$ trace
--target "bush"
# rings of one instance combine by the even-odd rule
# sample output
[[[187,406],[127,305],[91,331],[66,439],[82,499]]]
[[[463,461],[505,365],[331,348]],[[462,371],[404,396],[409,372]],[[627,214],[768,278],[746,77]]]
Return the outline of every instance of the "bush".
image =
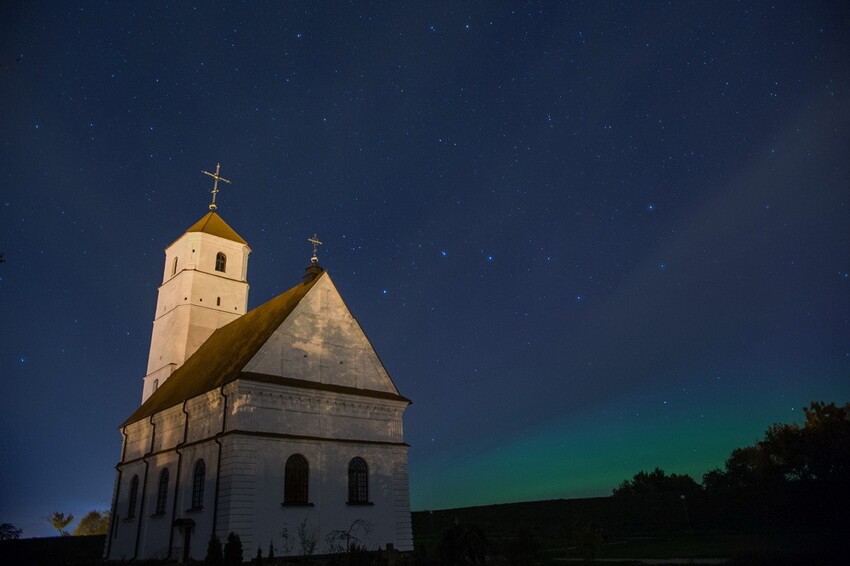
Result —
[[[489,545],[483,531],[478,527],[474,525],[458,524],[446,530],[443,535],[440,547],[440,553],[443,564],[451,565],[464,564],[485,564]]]
[[[243,558],[243,550],[241,540],[239,536],[233,532],[230,532],[224,547],[224,563],[228,566],[236,566],[241,565]]]
[[[217,536],[213,535],[209,541],[205,561],[207,565],[214,566],[221,566],[223,562],[222,546],[220,541]]]

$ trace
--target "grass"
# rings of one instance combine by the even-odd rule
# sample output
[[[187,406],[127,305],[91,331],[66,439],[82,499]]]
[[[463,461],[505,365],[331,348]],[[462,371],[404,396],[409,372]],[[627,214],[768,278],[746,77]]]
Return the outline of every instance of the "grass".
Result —
[[[618,559],[622,562],[605,562],[603,566],[613,566],[617,564],[639,564],[642,559],[681,559],[681,564],[688,564],[691,559],[724,559],[731,566],[804,566],[811,565],[824,566],[844,563],[843,559],[846,555],[837,545],[834,536],[815,533],[790,533],[758,534],[700,532],[694,533],[629,538],[621,541],[603,544],[598,550],[596,558],[608,560]],[[544,544],[542,564],[564,564],[563,559],[579,560],[584,556],[575,546],[558,548]]]
[[[682,559],[685,565],[689,559],[704,558],[716,558],[730,560],[732,564],[786,564],[776,557],[796,557],[796,561],[787,562],[800,565],[820,563],[806,561],[804,557],[815,556],[835,556],[835,539],[826,534],[810,533],[743,533],[697,532],[689,533],[627,538],[616,542],[604,543],[598,548],[597,559],[623,559],[623,564],[642,559]],[[539,540],[541,562],[547,564],[558,564],[557,558],[581,559],[585,556],[572,539],[559,537]],[[438,554],[439,540],[430,537],[426,540],[418,539],[416,543],[417,554],[423,553],[432,559]],[[491,539],[496,551],[505,539]],[[606,562],[604,566],[612,566],[617,563]],[[823,564],[831,563],[827,558]]]
[[[823,535],[811,533],[803,534],[758,534],[695,533],[689,534],[627,539],[621,542],[602,545],[597,556],[601,558],[625,558],[630,559],[653,558],[665,559],[674,558],[732,558],[747,554],[782,554],[814,552],[820,551],[831,544],[831,540]]]
[[[472,525],[481,529],[487,538],[494,564],[558,563],[558,558],[583,559],[590,544],[598,558],[631,560],[652,559],[726,559],[733,565],[786,566],[844,564],[850,556],[850,537],[842,536],[846,528],[840,511],[850,507],[847,490],[797,484],[777,489],[739,490],[690,498],[687,517],[676,493],[627,498],[616,497],[528,502],[417,512],[412,513],[414,542],[417,555],[437,564],[443,532],[459,524]],[[543,559],[518,561],[517,555]]]

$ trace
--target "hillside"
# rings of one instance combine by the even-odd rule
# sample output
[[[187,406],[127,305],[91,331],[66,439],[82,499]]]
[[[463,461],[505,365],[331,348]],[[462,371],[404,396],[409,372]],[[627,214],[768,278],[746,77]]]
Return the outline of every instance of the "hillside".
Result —
[[[848,503],[847,486],[791,484],[768,488],[726,491],[709,496],[701,492],[684,500],[678,492],[645,496],[547,500],[439,510],[413,512],[414,540],[418,556],[433,560],[437,558],[448,533],[469,538],[468,532],[480,533],[491,553],[506,556],[525,554],[516,564],[533,558],[580,557],[594,553],[598,556],[635,558],[704,557],[732,558],[754,554],[761,556],[795,555],[800,563],[800,556],[816,556],[825,561],[824,555],[841,551],[844,523],[840,515]]]

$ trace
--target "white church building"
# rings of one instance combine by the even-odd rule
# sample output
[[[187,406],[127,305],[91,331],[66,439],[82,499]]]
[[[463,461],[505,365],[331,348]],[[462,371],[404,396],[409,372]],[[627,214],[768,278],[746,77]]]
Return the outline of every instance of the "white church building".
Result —
[[[159,289],[141,406],[119,427],[123,438],[112,506],[112,521],[105,548],[105,558],[118,561],[154,559],[203,560],[212,535],[224,542],[231,531],[240,536],[246,560],[273,543],[277,555],[302,553],[298,530],[316,541],[315,554],[328,552],[326,537],[335,531],[348,531],[354,523],[366,527],[357,535],[364,547],[412,550],[407,455],[401,416],[410,402],[398,391],[356,319],[351,314],[328,273],[319,266],[315,255],[301,282],[252,311],[247,311],[249,245],[216,213],[213,193],[212,209],[166,249],[162,283]]]

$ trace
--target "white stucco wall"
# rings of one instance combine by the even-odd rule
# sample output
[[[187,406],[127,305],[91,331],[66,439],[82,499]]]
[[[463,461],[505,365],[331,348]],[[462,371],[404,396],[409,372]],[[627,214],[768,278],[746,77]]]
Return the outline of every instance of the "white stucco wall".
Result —
[[[370,523],[371,533],[360,542],[373,549],[391,543],[399,550],[412,550],[407,472],[407,446],[403,444],[401,420],[407,402],[335,393],[240,380],[228,395],[232,408],[228,412],[227,430],[244,432],[226,437],[223,452],[221,505],[228,519],[218,529],[222,535],[232,530],[239,534],[247,548],[266,547],[270,541],[279,549],[286,547],[280,531],[286,527],[297,551],[297,527],[305,517],[319,539],[317,552],[328,552],[325,537],[333,530],[347,530],[356,518]],[[294,454],[303,454],[309,465],[309,506],[282,506],[284,491],[283,473],[287,459]],[[372,505],[348,505],[348,465],[353,457],[362,457],[369,466],[369,498]]]
[[[365,334],[346,306],[329,275],[324,274],[269,340],[246,366],[244,371],[314,381],[321,383],[396,393],[396,389]]]
[[[326,537],[332,530],[347,530],[356,518],[368,522],[372,532],[360,541],[371,549],[391,543],[399,550],[412,550],[407,472],[407,446],[402,443],[401,419],[406,402],[308,390],[238,379],[224,388],[228,409],[221,445],[217,534],[223,541],[231,530],[239,534],[246,550],[273,543],[280,551],[286,547],[280,531],[286,526],[297,551],[297,527],[305,517],[318,538],[318,552],[328,551]],[[222,431],[223,398],[218,389],[190,400],[185,405],[174,407],[126,428],[127,439],[116,508],[117,534],[111,541],[109,559],[162,558],[172,537],[172,557],[182,556],[183,538],[171,526],[175,518],[192,519],[195,523],[191,546],[191,557],[202,560],[212,528],[219,446],[213,438]],[[309,506],[282,507],[286,458],[295,453],[304,455],[309,465]],[[347,465],[353,457],[362,457],[369,466],[369,505],[347,505]],[[190,510],[194,464],[202,457],[206,464],[205,503],[203,510]],[[160,472],[168,466],[170,478],[166,515],[154,515]],[[140,477],[139,501],[134,519],[127,518],[132,475]],[[138,555],[135,541],[139,536]]]
[[[408,401],[383,396],[399,394],[356,320],[351,315],[328,275],[323,276],[247,365],[242,378],[126,427],[123,458],[119,466],[113,529],[108,542],[109,560],[163,558],[171,544],[171,558],[181,558],[184,539],[173,525],[175,520],[193,520],[191,557],[202,560],[213,529],[216,487],[218,491],[216,535],[223,541],[231,530],[241,536],[246,558],[272,542],[281,555],[286,547],[280,531],[288,529],[293,553],[298,553],[297,527],[304,519],[318,541],[317,554],[328,551],[326,536],[334,530],[346,530],[358,519],[369,523],[371,532],[360,541],[370,549],[391,543],[399,550],[412,550],[406,447],[403,441],[402,417]],[[293,454],[302,454],[309,464],[309,506],[283,506],[285,461]],[[348,465],[353,457],[363,458],[368,465],[369,505],[348,505]],[[206,463],[203,509],[191,509],[193,469],[199,458]],[[165,515],[154,514],[161,469],[168,468],[170,477]],[[136,516],[127,517],[132,476],[141,478]],[[305,380],[313,385],[297,386],[286,378]]]
[[[191,232],[185,234],[166,249],[163,282],[159,289],[146,376],[143,385],[142,403],[187,359],[203,344],[215,330],[246,313],[249,287],[246,281],[249,249],[246,245],[205,233]],[[224,253],[227,259],[224,272],[215,271],[217,253]]]
[[[369,523],[370,532],[359,541],[368,548],[380,548],[391,542],[398,550],[412,550],[409,504],[407,498],[399,498],[394,471],[407,465],[407,446],[387,446],[352,443],[235,436],[227,439],[223,451],[221,505],[226,518],[218,528],[221,533],[232,531],[239,533],[244,546],[255,551],[258,546],[267,549],[270,542],[274,543],[277,555],[282,555],[287,545],[280,532],[287,528],[292,554],[300,554],[297,533],[298,527],[304,519],[318,541],[317,554],[331,552],[326,536],[335,530],[348,530],[356,519]],[[309,463],[309,506],[283,506],[284,492],[283,472],[287,458],[300,453]],[[353,457],[361,457],[367,462],[369,470],[369,505],[348,505],[348,464]],[[402,509],[395,513],[397,502]]]
[[[203,559],[212,530],[212,517],[218,457],[218,445],[212,437],[221,432],[222,398],[217,390],[189,400],[186,404],[174,407],[126,427],[125,455],[119,467],[120,471],[116,503],[113,508],[114,522],[109,542],[108,560],[153,559],[166,558],[170,541],[173,557],[182,557],[183,539],[177,529],[172,527],[175,518],[192,519],[195,523],[191,544],[191,557]],[[199,459],[203,459],[206,467],[203,509],[194,510],[191,504],[194,466]],[[165,514],[155,514],[160,474],[163,468],[169,468],[169,480]],[[132,479],[137,474],[140,482],[134,517],[128,517]]]

